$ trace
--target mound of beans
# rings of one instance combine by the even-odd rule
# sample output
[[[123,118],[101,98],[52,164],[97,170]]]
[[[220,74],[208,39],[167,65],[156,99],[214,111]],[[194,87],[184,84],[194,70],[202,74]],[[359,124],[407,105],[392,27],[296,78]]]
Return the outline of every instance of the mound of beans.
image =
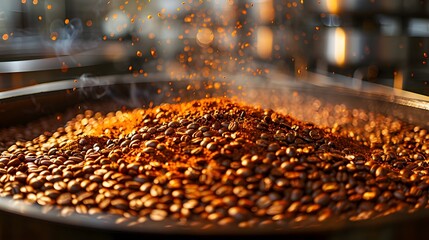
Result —
[[[319,223],[330,220],[349,220],[353,221],[377,218],[401,211],[414,211],[428,206],[429,168],[427,160],[428,147],[426,130],[397,121],[379,130],[381,141],[375,141],[374,131],[368,128],[355,132],[318,127],[272,110],[247,105],[225,98],[212,98],[185,103],[167,104],[147,109],[111,112],[106,114],[90,111],[77,115],[55,131],[47,131],[31,140],[15,141],[0,153],[0,196],[57,209],[65,216],[73,213],[98,216],[114,216],[118,224],[136,225],[148,222],[171,222],[185,225],[254,227],[281,224],[291,225],[306,222]]]

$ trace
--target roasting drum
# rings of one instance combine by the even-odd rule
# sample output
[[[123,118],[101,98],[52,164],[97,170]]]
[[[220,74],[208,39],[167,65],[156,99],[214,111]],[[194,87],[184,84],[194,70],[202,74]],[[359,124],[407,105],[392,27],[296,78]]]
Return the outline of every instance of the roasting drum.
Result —
[[[269,78],[248,80],[244,83],[239,76],[228,83],[216,82],[216,88],[206,81],[170,81],[163,76],[152,75],[145,78],[137,78],[130,76],[106,76],[84,83],[72,80],[53,82],[0,93],[0,128],[15,127],[43,117],[56,117],[59,128],[70,115],[66,115],[66,110],[74,114],[81,113],[87,109],[97,109],[101,111],[113,111],[125,106],[129,108],[147,106],[152,102],[156,105],[174,100],[180,97],[182,102],[209,97],[234,96],[249,103],[289,113],[300,120],[309,121],[324,125],[330,125],[329,121],[314,119],[314,112],[326,106],[345,106],[351,109],[355,108],[400,118],[405,121],[425,127],[429,126],[429,103],[425,97],[380,89],[370,85],[361,86],[359,91],[344,87],[332,87],[328,82],[336,80],[326,78],[311,82],[301,81],[285,81],[287,76],[271,74]],[[429,221],[429,212],[424,210],[411,214],[399,213],[379,219],[335,224],[327,222],[321,226],[301,229],[280,228],[274,230],[270,228],[241,229],[229,228],[220,231],[216,229],[206,230],[187,228],[169,228],[162,224],[147,223],[142,227],[135,228],[118,225],[113,222],[99,220],[86,216],[59,217],[57,213],[46,213],[44,208],[0,197],[0,239],[122,239],[151,237],[162,238],[185,238],[189,239],[202,238],[217,239],[221,237],[233,237],[244,239],[278,238],[283,239],[380,239],[423,238],[429,234],[429,230],[426,225]],[[158,89],[166,90],[173,89],[168,96],[156,93]],[[189,85],[193,85],[192,91],[186,90]],[[342,79],[343,84],[348,83]]]

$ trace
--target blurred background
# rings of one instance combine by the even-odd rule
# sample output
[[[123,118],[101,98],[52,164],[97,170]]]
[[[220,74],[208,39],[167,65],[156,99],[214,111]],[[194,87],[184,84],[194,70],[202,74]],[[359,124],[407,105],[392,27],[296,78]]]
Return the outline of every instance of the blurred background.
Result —
[[[429,2],[418,0],[256,0],[251,1],[243,0],[126,0],[79,0],[69,1],[47,0],[0,0],[0,91],[47,82],[69,79],[81,80],[96,76],[131,74],[137,76],[149,77],[153,72],[162,72],[177,80],[194,78],[223,79],[229,72],[262,75],[273,70],[283,72],[299,80],[307,77],[309,73],[316,73],[327,77],[338,76],[351,77],[358,86],[363,82],[370,82],[429,96],[428,76],[429,32]]]

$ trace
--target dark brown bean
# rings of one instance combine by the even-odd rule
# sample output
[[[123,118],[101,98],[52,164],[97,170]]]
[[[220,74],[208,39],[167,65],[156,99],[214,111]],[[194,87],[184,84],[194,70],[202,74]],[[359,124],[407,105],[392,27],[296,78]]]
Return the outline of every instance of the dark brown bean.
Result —
[[[157,221],[162,221],[166,218],[168,214],[165,210],[155,209],[150,213],[150,218],[152,221],[159,222]]]
[[[330,200],[330,196],[329,195],[325,193],[320,193],[322,194],[318,194],[314,199],[314,201],[317,205],[318,204],[322,206],[327,206],[325,205],[329,204]]]
[[[67,205],[71,204],[72,200],[72,195],[69,193],[62,193],[62,194],[58,196],[57,200],[57,204],[60,205]]]
[[[249,219],[251,216],[251,215],[250,211],[244,208],[240,207],[230,207],[232,208],[228,209],[228,214],[232,217],[237,221],[241,221]]]

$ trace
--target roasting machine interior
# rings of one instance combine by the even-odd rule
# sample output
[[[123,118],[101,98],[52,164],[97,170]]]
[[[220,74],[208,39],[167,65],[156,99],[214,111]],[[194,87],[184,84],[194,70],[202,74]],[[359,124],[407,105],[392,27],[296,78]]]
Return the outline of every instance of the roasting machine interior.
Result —
[[[141,239],[145,237],[205,239],[228,237],[247,239],[277,238],[282,239],[419,239],[429,234],[429,94],[429,2],[417,0],[104,0],[1,0],[0,5],[0,239]]]

